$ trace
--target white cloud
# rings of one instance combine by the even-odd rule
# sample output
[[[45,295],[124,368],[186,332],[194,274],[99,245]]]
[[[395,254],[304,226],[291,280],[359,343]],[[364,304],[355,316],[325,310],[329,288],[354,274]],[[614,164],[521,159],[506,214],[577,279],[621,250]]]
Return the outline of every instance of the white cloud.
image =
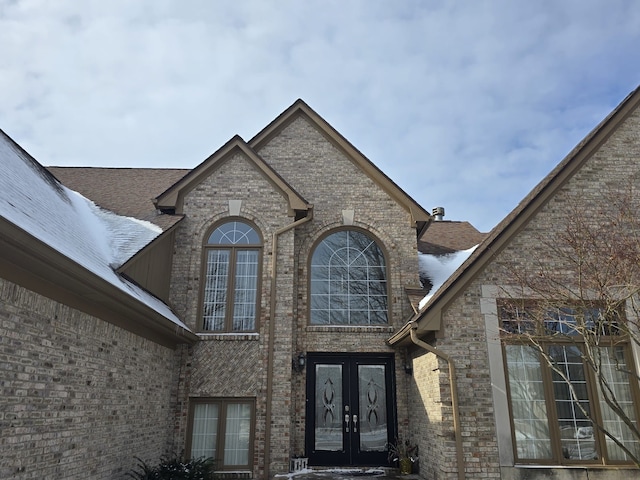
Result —
[[[0,44],[11,47],[0,49],[0,125],[43,164],[116,166],[193,167],[237,132],[247,140],[300,96],[424,207],[446,206],[447,218],[468,220],[486,231],[502,218],[549,170],[637,84],[640,74],[640,11],[632,0],[596,1],[488,2],[284,1],[90,1],[0,0]]]

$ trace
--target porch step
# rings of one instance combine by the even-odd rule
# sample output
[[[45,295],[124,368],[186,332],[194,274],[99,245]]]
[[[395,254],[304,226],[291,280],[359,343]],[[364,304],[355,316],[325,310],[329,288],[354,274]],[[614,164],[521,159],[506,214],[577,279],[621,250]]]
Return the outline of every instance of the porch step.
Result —
[[[339,466],[329,467],[310,466],[309,469],[314,473],[318,473],[327,474],[337,478],[344,477],[352,477],[385,476],[393,477],[399,472],[398,469],[391,467],[343,467]]]
[[[215,471],[215,478],[218,480],[248,480],[252,479],[252,471]]]
[[[360,468],[352,467],[319,467],[315,466],[297,473],[292,473],[281,475],[276,475],[276,477],[284,477],[289,476],[289,480],[367,480],[367,476],[372,480],[421,480],[417,474],[405,475],[401,475],[398,469],[389,467],[364,467]],[[279,480],[278,478],[273,480]]]

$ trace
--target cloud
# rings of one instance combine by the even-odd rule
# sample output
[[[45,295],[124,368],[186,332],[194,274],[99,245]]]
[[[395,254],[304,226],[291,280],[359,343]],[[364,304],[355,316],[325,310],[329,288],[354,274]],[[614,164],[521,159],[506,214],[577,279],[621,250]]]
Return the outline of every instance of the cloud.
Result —
[[[469,220],[484,231],[496,224],[549,170],[635,86],[640,76],[639,30],[640,12],[632,1],[496,2],[388,2],[379,0],[283,2],[247,1],[90,1],[0,0],[0,42],[11,47],[0,50],[0,125],[43,164],[68,165],[194,167],[236,133],[248,140],[300,96],[424,207],[446,206],[449,219]]]

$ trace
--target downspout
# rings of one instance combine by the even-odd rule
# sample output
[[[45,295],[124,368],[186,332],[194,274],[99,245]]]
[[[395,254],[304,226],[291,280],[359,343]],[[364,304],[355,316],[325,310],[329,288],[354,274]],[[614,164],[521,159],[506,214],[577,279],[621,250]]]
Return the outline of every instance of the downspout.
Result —
[[[270,309],[268,351],[267,378],[266,405],[265,415],[266,419],[265,428],[265,449],[264,453],[265,473],[265,478],[269,478],[270,471],[271,425],[271,416],[272,412],[271,403],[273,388],[273,372],[274,346],[276,303],[277,255],[278,239],[280,235],[307,222],[311,221],[313,217],[313,211],[310,207],[305,217],[295,221],[273,232],[272,249],[271,276],[270,301]]]
[[[416,333],[417,325],[413,323],[410,330],[410,337],[412,342],[416,345],[441,358],[448,364],[449,374],[449,379],[451,391],[453,416],[454,432],[455,437],[458,475],[458,479],[465,480],[465,470],[462,443],[462,438],[460,430],[459,404],[454,363],[448,355],[442,352],[423,341],[418,338]]]

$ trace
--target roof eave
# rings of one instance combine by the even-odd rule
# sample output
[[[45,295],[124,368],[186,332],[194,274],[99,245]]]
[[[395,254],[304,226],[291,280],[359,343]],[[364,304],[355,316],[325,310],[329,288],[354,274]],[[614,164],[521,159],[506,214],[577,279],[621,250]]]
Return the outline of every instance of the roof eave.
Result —
[[[3,278],[35,292],[113,324],[138,335],[168,347],[174,348],[181,343],[194,343],[198,338],[193,332],[178,325],[158,312],[118,288],[114,285],[94,274],[0,216],[0,273]]]

